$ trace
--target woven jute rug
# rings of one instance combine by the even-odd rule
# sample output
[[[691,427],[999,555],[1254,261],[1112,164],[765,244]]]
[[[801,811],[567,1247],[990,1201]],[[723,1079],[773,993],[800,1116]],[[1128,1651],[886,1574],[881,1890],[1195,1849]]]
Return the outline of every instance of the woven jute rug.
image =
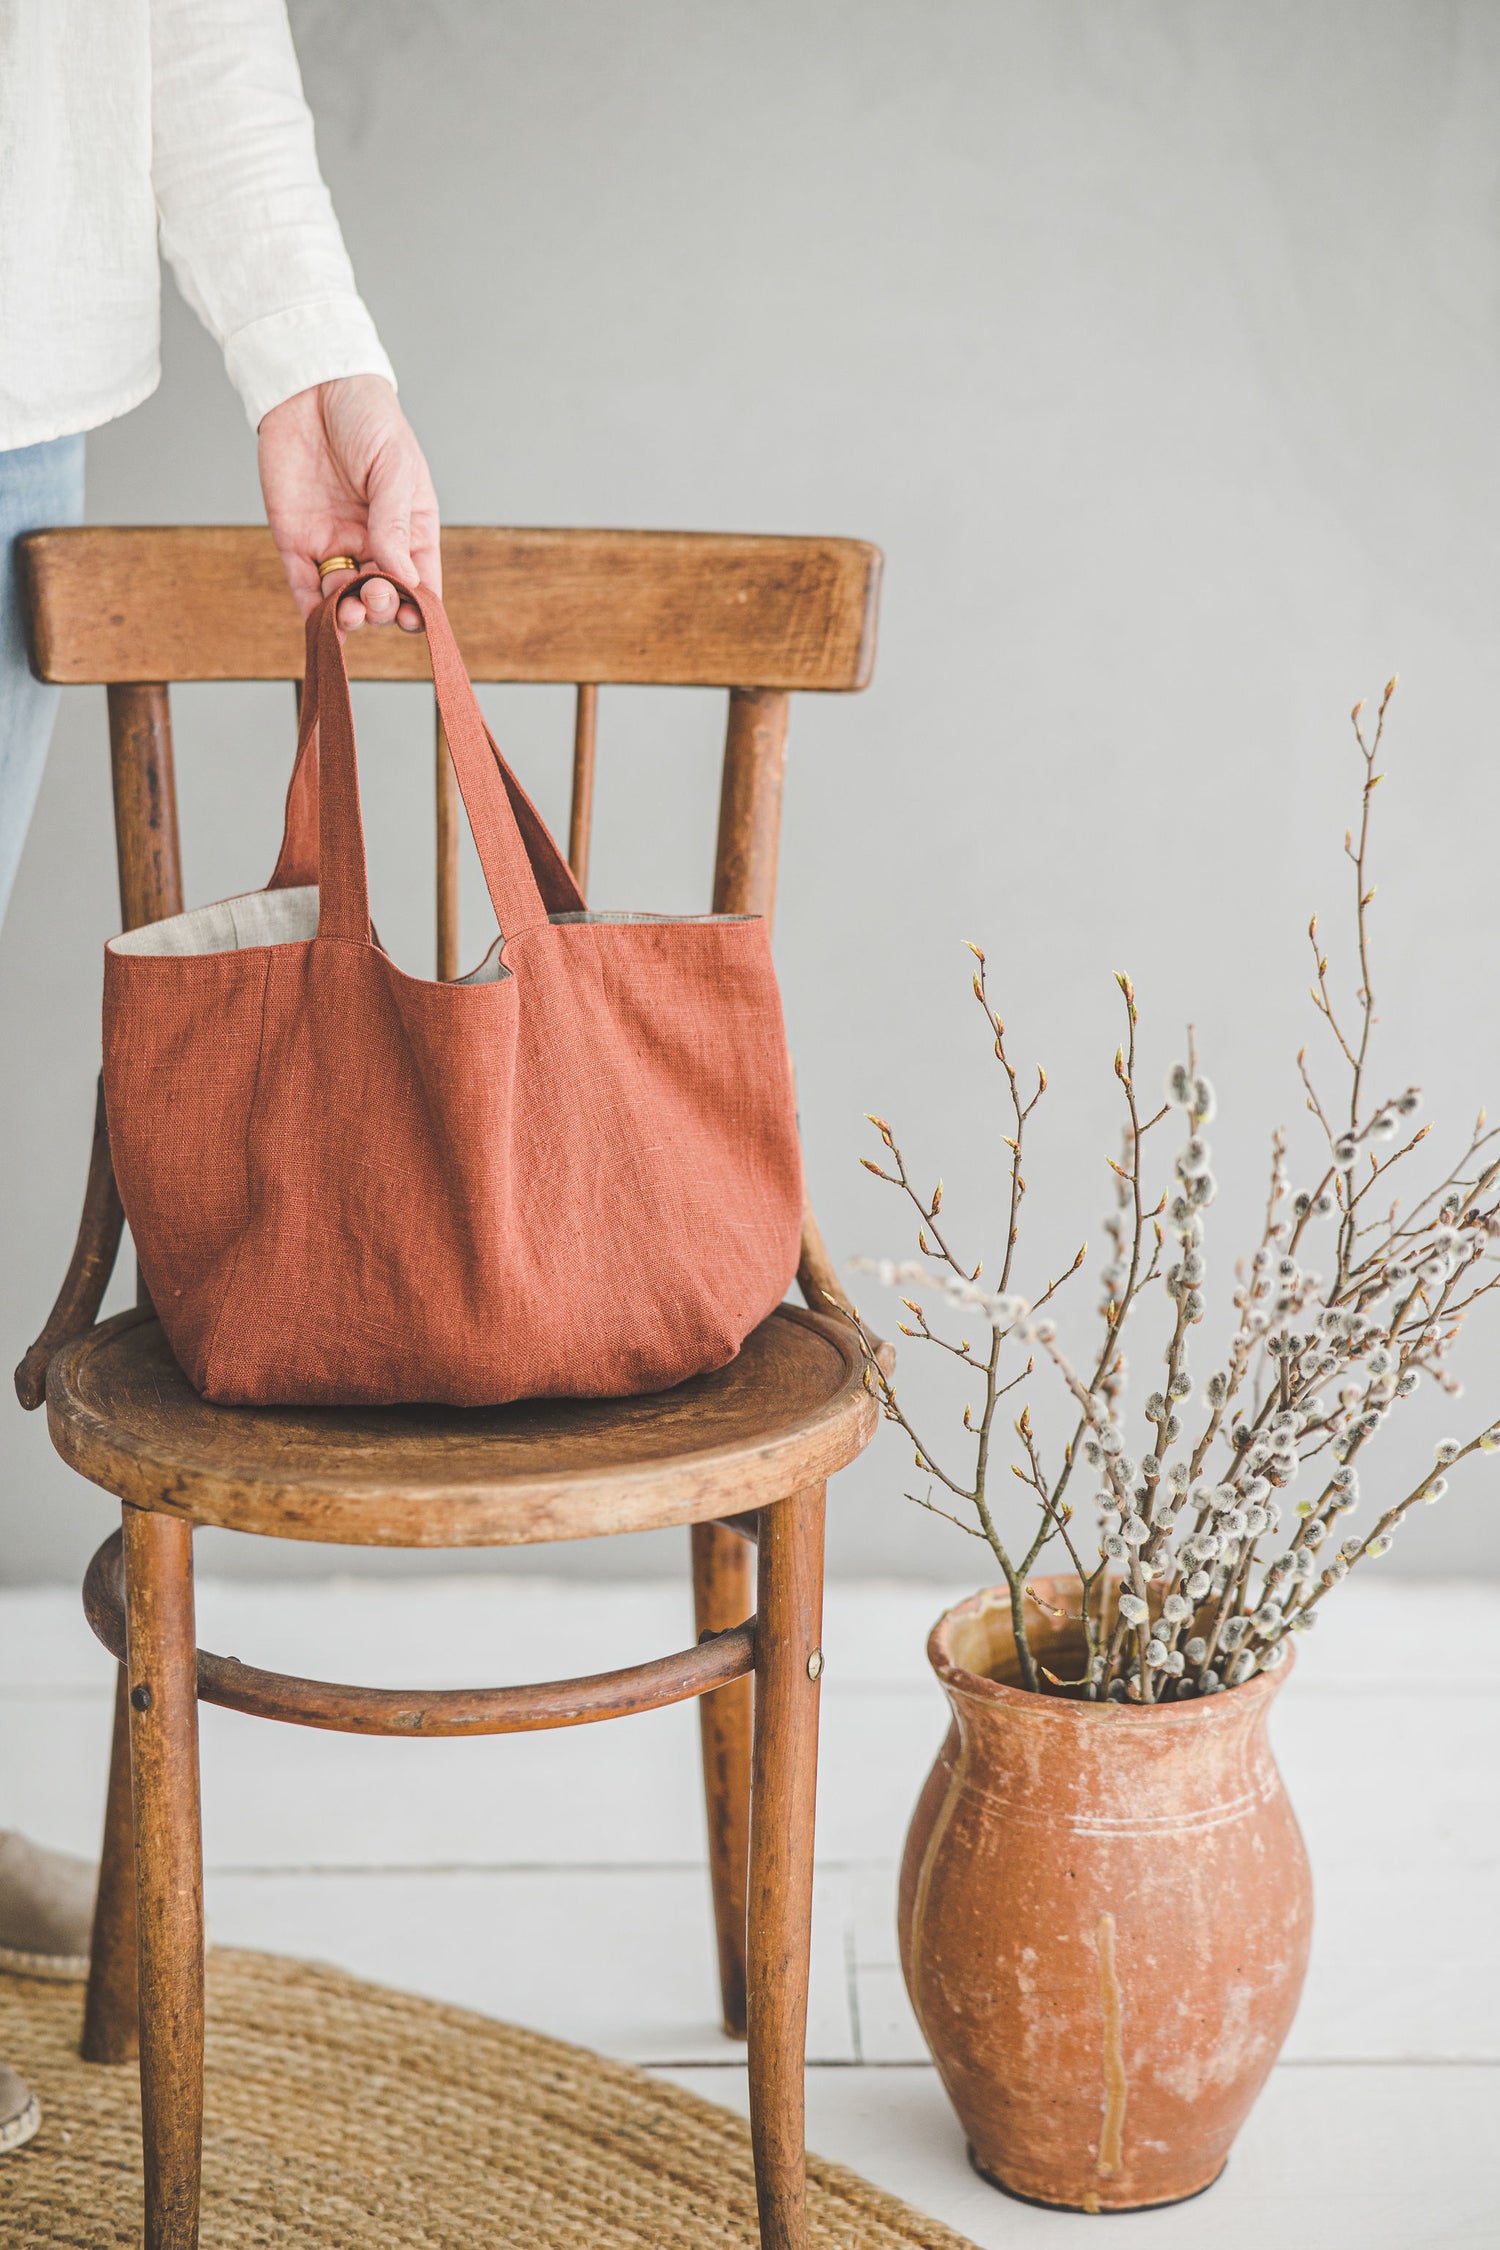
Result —
[[[709,2250],[753,2250],[758,2240],[747,2127],[728,2113],[631,2068],[517,2028],[276,1956],[216,1949],[209,1958],[202,2250]],[[20,2250],[138,2250],[141,2212],[138,2080],[134,2067],[86,2067],[77,2060],[80,1990],[0,1975],[0,2055],[24,2072],[45,2107],[39,2136],[0,2163],[0,2245]],[[972,2250],[972,2246],[839,2166],[810,2160],[811,2242],[815,2250]]]

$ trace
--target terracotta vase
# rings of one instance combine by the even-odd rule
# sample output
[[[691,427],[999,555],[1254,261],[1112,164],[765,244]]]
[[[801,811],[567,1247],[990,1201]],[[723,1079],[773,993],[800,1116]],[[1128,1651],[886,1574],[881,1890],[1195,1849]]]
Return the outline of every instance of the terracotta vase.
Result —
[[[1095,2211],[1148,2207],[1190,2197],[1213,2182],[1288,2033],[1300,1996],[1311,1933],[1311,1882],[1305,1848],[1265,1735],[1269,1706],[1291,1665],[1206,1699],[1146,1708],[1033,1693],[1020,1687],[1006,1590],[966,1600],[938,1621],[927,1652],[952,1706],[952,1727],[919,1801],[906,1842],[900,1893],[900,1951],[911,2001],[981,2173],[1009,2192],[1045,2204]],[[1081,1630],[1028,1603],[1028,1634],[1038,1659],[1064,1679],[1084,1670]],[[1043,1600],[1079,1615],[1077,1579],[1033,1581]]]

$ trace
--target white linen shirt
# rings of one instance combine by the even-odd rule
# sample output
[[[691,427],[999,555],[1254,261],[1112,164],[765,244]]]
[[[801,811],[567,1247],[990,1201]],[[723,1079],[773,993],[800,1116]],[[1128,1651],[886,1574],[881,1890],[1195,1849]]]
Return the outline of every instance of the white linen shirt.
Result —
[[[19,447],[96,427],[143,401],[160,381],[158,236],[185,297],[219,344],[252,426],[289,395],[340,375],[393,373],[360,297],[316,154],[284,0],[0,0],[0,448]]]

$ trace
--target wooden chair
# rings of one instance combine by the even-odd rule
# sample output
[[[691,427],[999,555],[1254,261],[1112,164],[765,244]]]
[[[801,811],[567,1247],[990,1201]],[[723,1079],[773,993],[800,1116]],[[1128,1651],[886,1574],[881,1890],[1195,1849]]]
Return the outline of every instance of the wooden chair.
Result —
[[[812,1871],[825,1480],[867,1444],[876,1420],[849,1327],[823,1307],[842,1296],[810,1214],[798,1282],[809,1309],[779,1307],[727,1368],[648,1399],[525,1403],[501,1409],[249,1410],[206,1405],[178,1371],[148,1304],[94,1326],[122,1233],[101,1094],[83,1220],[69,1273],[46,1327],[16,1373],[23,1404],[47,1403],[52,1442],[74,1469],[122,1501],[122,1527],[95,1556],[84,1593],[93,1628],[121,1665],[83,2054],[97,2062],[141,2057],[147,2250],[189,2250],[197,2241],[202,2104],[203,1946],[197,1699],[287,1722],[362,1733],[472,1735],[572,1725],[698,1697],[724,2026],[748,2040],[754,2157],[765,2250],[800,2250],[805,2241],[803,2074]],[[443,545],[452,624],[476,680],[585,683],[577,687],[570,856],[581,884],[587,872],[598,687],[620,681],[729,688],[713,906],[719,912],[772,912],[789,694],[860,689],[871,673],[879,554],[848,540],[448,528]],[[195,1648],[191,1530],[201,1522],[274,1537],[424,1548],[523,1544],[688,1524],[699,1643],[683,1652],[595,1677],[470,1691],[379,1690],[282,1677]],[[39,531],[21,546],[35,669],[45,680],[107,685],[121,903],[127,929],[183,908],[167,681],[301,679],[304,640],[265,531],[246,527]],[[437,973],[456,976],[458,799],[439,730]],[[366,630],[349,644],[356,677],[427,677],[423,639]]]

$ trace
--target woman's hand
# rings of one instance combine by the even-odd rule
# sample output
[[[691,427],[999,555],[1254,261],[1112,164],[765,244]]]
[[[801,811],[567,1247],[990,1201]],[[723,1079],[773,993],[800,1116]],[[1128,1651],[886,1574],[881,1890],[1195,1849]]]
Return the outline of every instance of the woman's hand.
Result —
[[[299,612],[306,618],[330,588],[349,582],[355,573],[334,573],[320,585],[316,564],[334,554],[350,554],[411,584],[422,582],[441,594],[438,505],[425,459],[389,383],[377,375],[360,375],[330,381],[285,400],[266,414],[259,426],[259,469],[268,522]],[[374,581],[339,605],[338,622],[346,632],[369,622],[420,630],[419,614],[384,581]]]

